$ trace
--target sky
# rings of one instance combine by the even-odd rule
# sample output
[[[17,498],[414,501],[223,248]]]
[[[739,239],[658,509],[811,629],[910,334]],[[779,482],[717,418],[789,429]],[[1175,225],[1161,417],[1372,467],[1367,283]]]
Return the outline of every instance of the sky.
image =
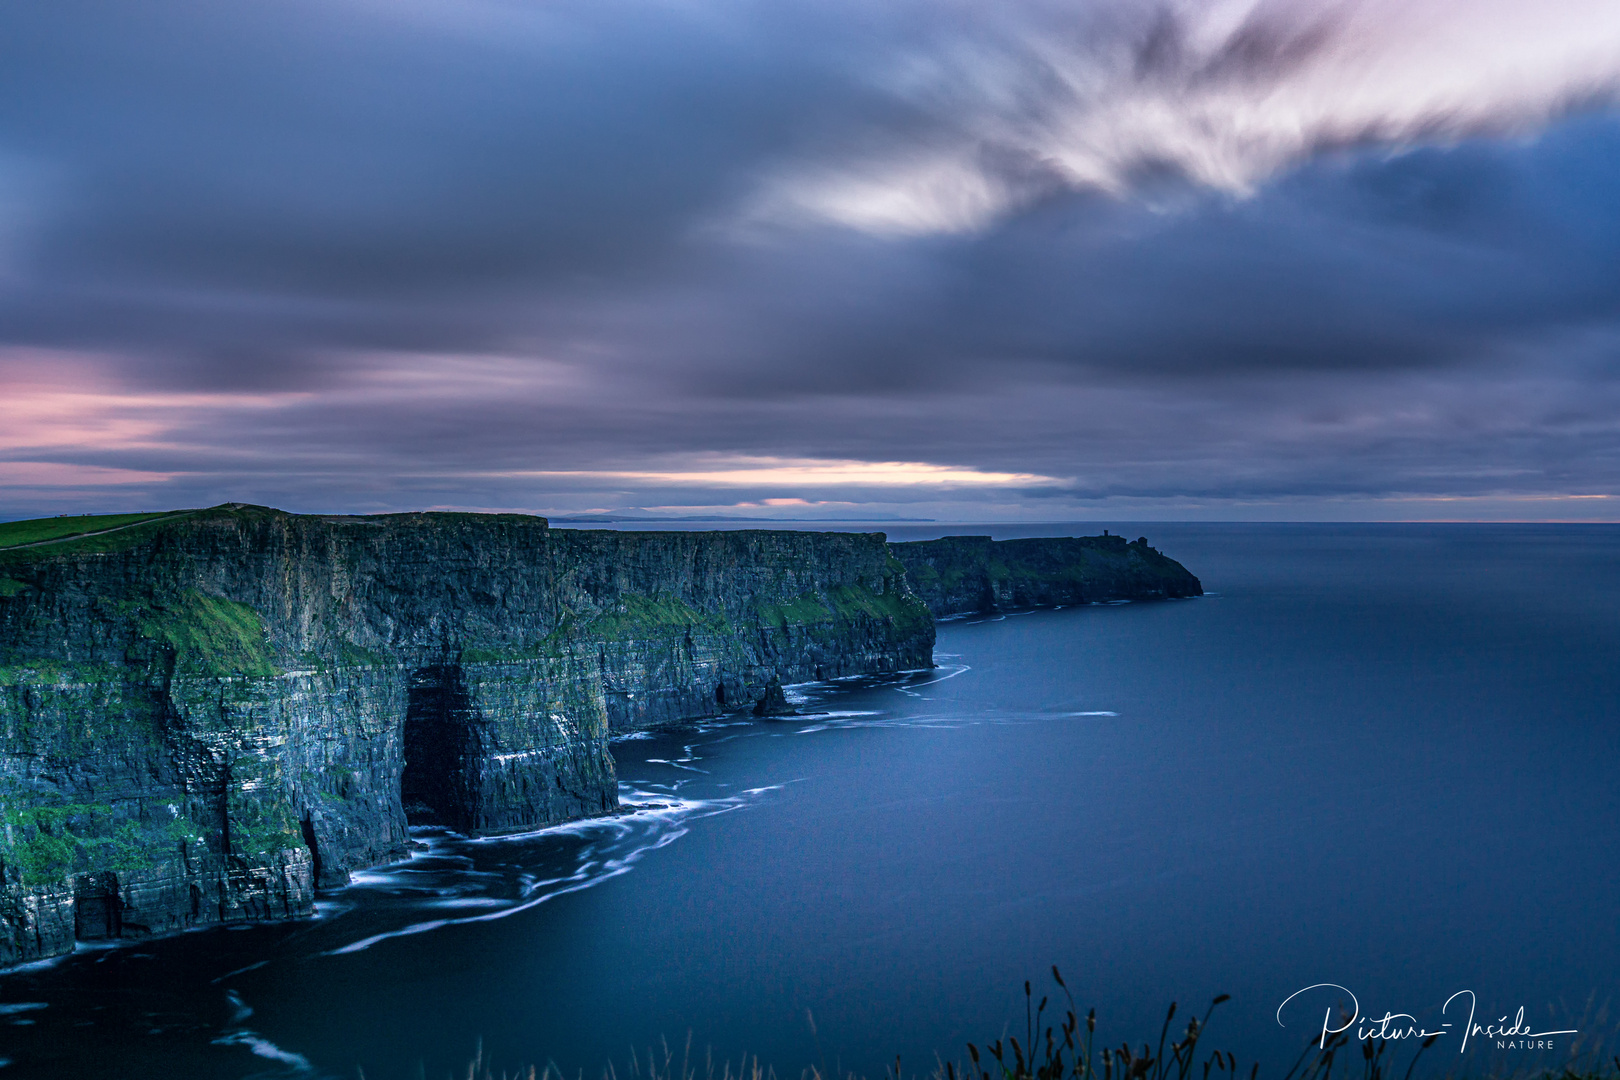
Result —
[[[452,509],[868,520],[1620,520],[1620,5],[1610,0],[996,0],[196,0],[10,0],[0,10],[0,519],[255,502],[307,513]]]

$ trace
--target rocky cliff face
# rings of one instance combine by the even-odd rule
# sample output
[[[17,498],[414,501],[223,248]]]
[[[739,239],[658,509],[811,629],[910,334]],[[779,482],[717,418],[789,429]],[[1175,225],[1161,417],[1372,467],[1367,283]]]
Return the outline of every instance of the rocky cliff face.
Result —
[[[342,883],[350,870],[402,854],[409,822],[434,821],[468,832],[504,832],[612,810],[617,803],[610,734],[751,706],[773,683],[929,666],[933,624],[879,535],[774,532],[634,533],[550,530],[543,519],[512,515],[420,514],[357,518],[300,516],[236,505],[136,525],[106,534],[0,552],[0,965],[58,954],[78,940],[156,933],[225,919],[286,917],[309,911],[314,885]]]
[[[909,584],[936,618],[954,614],[1122,599],[1172,598],[1202,595],[1201,582],[1180,564],[1148,546],[1145,537],[1128,544],[1123,537],[1105,536],[994,541],[989,536],[955,536],[937,540],[889,544],[890,549],[906,569]]]

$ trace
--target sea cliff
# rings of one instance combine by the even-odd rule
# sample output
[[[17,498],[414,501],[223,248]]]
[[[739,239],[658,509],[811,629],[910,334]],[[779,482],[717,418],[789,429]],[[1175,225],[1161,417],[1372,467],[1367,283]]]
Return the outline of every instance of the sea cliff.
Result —
[[[954,536],[928,541],[890,543],[890,549],[906,569],[909,585],[936,618],[957,614],[1117,600],[1177,598],[1202,595],[1201,582],[1181,565],[1150,546],[1144,537],[1128,543],[1123,536],[1098,536],[993,540],[987,536]]]
[[[779,683],[928,667],[934,625],[879,534],[777,532],[647,533],[551,530],[544,519],[517,515],[301,516],[236,504],[122,525],[114,531],[0,551],[0,966],[62,953],[81,940],[154,934],[223,920],[291,917],[310,911],[314,886],[342,884],[351,870],[402,855],[410,822],[435,821],[466,832],[518,831],[617,807],[610,735],[751,706]]]

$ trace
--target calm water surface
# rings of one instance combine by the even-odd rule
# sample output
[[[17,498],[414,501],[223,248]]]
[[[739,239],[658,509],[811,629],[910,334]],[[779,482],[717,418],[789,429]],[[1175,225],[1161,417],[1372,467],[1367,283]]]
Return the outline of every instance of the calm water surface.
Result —
[[[1075,608],[941,624],[933,672],[800,689],[802,718],[714,725],[616,744],[624,798],[638,813],[515,839],[471,843],[423,833],[432,850],[323,898],[321,918],[288,926],[217,929],[73,957],[0,978],[0,1076],[152,1077],[441,1076],[464,1065],[479,1040],[496,1063],[550,1062],[589,1075],[662,1037],[775,1062],[791,1075],[814,1061],[878,1076],[898,1052],[909,1071],[1023,1025],[1022,983],[1057,964],[1110,1041],[1155,1037],[1165,1005],[1231,993],[1208,1038],[1278,1078],[1331,1001],[1319,994],[1277,1022],[1275,1009],[1295,989],[1329,981],[1353,990],[1366,1013],[1410,1012],[1432,1026],[1452,992],[1475,990],[1481,1023],[1524,1007],[1529,1025],[1614,1041],[1620,970],[1620,529],[1600,526],[1130,526],[1200,575],[1211,595],[1200,600]],[[1531,1053],[1491,1050],[1500,1069],[1538,1064]],[[1436,1048],[1436,1065],[1457,1066],[1455,1037]],[[1053,534],[1049,527],[996,528],[998,536]],[[889,529],[898,540],[951,530]]]

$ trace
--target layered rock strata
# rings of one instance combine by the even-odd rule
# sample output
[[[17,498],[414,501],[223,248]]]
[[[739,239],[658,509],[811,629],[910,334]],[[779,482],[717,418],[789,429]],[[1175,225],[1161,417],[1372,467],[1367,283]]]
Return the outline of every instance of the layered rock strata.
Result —
[[[955,536],[929,541],[891,543],[888,547],[905,567],[909,585],[936,618],[959,614],[1116,600],[1175,598],[1203,595],[1200,581],[1179,563],[1149,546],[1144,537],[1129,543],[1123,537],[1106,535],[1088,537],[1018,539],[994,541],[989,536]]]
[[[928,667],[934,626],[880,535],[783,532],[646,533],[551,530],[543,519],[516,515],[296,516],[258,507],[225,506],[0,554],[0,965],[60,954],[80,940],[159,933],[222,920],[282,918],[310,911],[314,886],[342,884],[351,870],[401,855],[410,823],[434,821],[471,834],[513,831],[610,811],[618,804],[609,735],[754,706],[774,684]]]

